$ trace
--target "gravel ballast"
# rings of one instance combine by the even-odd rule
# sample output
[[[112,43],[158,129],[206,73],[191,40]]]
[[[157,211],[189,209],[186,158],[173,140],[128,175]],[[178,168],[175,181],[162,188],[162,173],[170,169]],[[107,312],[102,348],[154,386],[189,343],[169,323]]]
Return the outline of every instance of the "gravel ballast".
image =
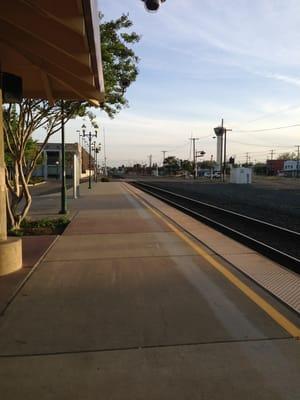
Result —
[[[282,189],[266,187],[266,188],[257,187],[254,185],[238,185],[223,183],[205,183],[189,181],[179,182],[171,182],[165,181],[161,182],[153,181],[147,181],[145,183],[178,193],[195,199],[222,207],[251,217],[260,219],[295,231],[300,232],[300,189]]]

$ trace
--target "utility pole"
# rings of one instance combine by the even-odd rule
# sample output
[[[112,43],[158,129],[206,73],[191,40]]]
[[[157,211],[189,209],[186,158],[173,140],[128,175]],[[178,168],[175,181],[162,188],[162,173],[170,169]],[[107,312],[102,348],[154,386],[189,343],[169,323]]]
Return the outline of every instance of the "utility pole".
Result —
[[[194,179],[196,179],[197,175],[197,171],[196,154],[196,141],[200,139],[198,138],[191,138],[190,140],[192,141],[193,149],[193,165],[194,175]]]
[[[270,165],[271,171],[271,175],[274,175],[275,172],[274,171],[273,160],[274,152],[276,152],[272,149],[271,151],[270,149],[270,159],[271,161]]]
[[[250,156],[249,157],[249,152],[247,152],[246,155],[246,163],[247,167],[248,167]]]
[[[163,155],[163,164],[164,166],[165,158],[165,154],[169,151],[164,150],[162,151]]]
[[[163,161],[162,165],[163,169],[163,175],[165,175],[165,169],[164,165],[165,161],[165,154],[168,152],[165,150],[162,151],[163,155]]]
[[[152,155],[149,155],[149,166],[151,170],[152,167]]]
[[[296,145],[295,147],[297,147],[297,168],[296,175],[298,179],[299,177],[299,168],[300,152],[300,145]]]
[[[223,180],[225,183],[226,171],[226,167],[227,151],[227,131],[232,131],[232,129],[228,129],[224,128],[224,156],[223,173]],[[223,125],[223,118],[222,120],[222,127]]]

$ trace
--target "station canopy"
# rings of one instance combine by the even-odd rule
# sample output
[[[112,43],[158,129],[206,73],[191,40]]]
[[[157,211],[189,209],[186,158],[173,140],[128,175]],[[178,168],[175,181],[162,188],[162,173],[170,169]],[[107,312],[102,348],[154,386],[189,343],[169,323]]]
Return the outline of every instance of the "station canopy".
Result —
[[[23,81],[23,96],[27,98],[44,98],[52,102],[59,99],[80,100],[87,100],[96,105],[102,102],[104,98],[104,88],[100,44],[99,21],[96,5],[96,0],[0,0],[0,67],[2,72],[7,72],[20,76]]]

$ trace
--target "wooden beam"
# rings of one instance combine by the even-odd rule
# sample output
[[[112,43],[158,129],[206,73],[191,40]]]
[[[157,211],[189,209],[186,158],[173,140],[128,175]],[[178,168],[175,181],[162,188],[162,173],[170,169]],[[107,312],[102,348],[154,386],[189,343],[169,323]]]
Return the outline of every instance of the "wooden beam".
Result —
[[[38,54],[25,51],[19,43],[15,43],[11,44],[7,39],[6,44],[14,49],[18,52],[33,65],[36,66],[50,76],[62,84],[70,89],[75,94],[78,99],[85,100],[89,101],[91,98],[93,103],[95,98],[97,102],[103,101],[103,94],[92,85],[82,80],[81,77],[63,69],[63,68],[55,64],[48,62],[40,58]],[[53,97],[57,98],[56,97],[55,93],[53,93]]]
[[[64,26],[83,36],[84,32],[84,28],[82,24],[78,24],[74,18],[67,18],[62,19],[58,17],[41,6],[40,1],[24,0],[17,0],[18,2],[23,4],[29,8],[30,8],[32,12],[37,13],[46,18]],[[61,5],[63,8],[63,3]],[[77,21],[79,21],[79,17],[78,19]]]
[[[15,1],[0,1],[0,20],[7,22],[19,31],[22,31],[27,33],[49,46],[54,46],[65,51],[69,50],[69,55],[85,52],[88,50],[85,43],[84,32],[80,33],[69,28],[67,24],[62,23],[56,19],[50,19],[36,12],[20,2],[16,7]],[[18,12],[15,11],[18,6]]]
[[[52,76],[52,78],[65,87],[70,90],[80,99],[88,101],[90,104],[96,107],[99,107],[100,105],[100,101],[96,99],[84,97],[83,93],[71,86],[66,82],[61,80],[54,76]]]
[[[10,47],[14,47],[15,44],[22,47],[25,52],[35,53],[37,54],[47,62],[57,63],[66,70],[72,71],[76,70],[77,73],[84,79],[92,76],[91,66],[88,53],[86,53],[86,59],[84,63],[82,61],[82,54],[78,57],[72,53],[72,55],[63,49],[43,41],[38,37],[29,32],[22,31],[6,22],[2,22],[0,25],[0,37],[2,42],[10,43]]]
[[[42,70],[41,71],[41,76],[45,91],[46,95],[46,99],[47,98],[50,105],[53,106],[54,104],[54,99],[51,86],[48,75]]]

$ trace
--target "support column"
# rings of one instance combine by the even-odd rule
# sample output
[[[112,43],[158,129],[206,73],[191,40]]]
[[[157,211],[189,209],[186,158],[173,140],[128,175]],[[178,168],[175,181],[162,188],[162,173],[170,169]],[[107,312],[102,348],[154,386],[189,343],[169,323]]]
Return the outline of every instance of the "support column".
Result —
[[[73,158],[73,198],[76,199],[77,199],[77,167],[77,157],[76,153],[74,153]]]
[[[7,227],[6,204],[6,194],[5,173],[4,147],[3,117],[2,98],[2,89],[0,84],[0,241],[7,240]]]

